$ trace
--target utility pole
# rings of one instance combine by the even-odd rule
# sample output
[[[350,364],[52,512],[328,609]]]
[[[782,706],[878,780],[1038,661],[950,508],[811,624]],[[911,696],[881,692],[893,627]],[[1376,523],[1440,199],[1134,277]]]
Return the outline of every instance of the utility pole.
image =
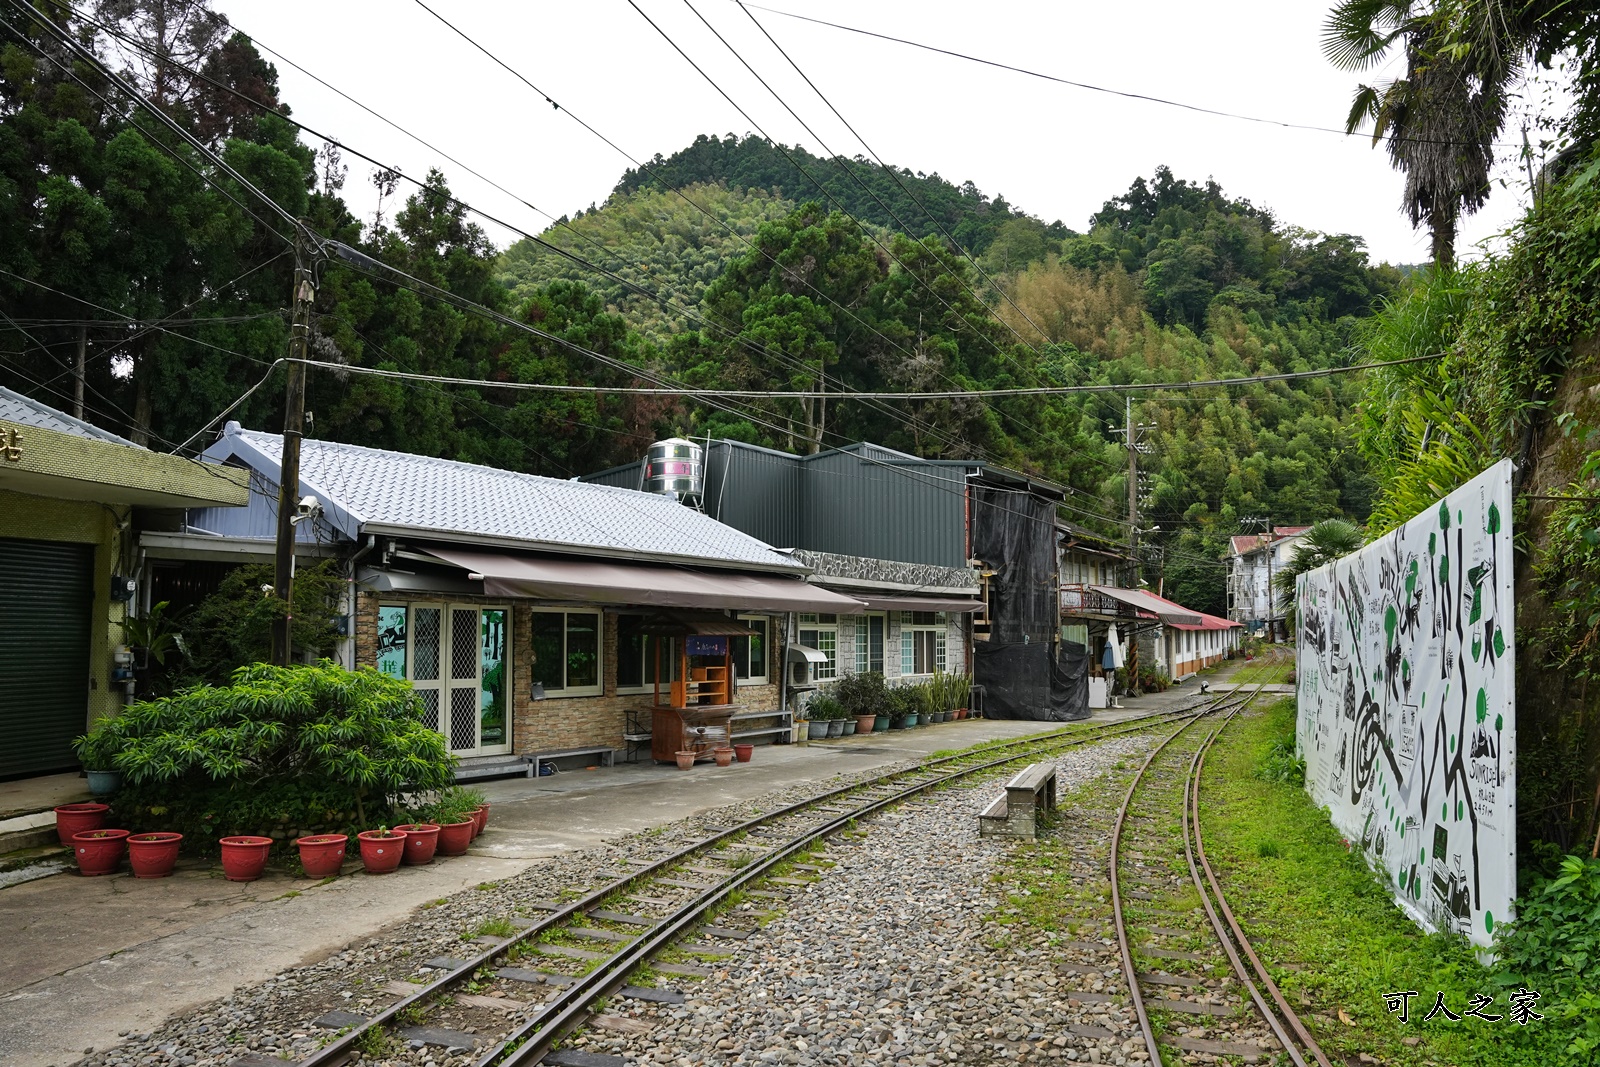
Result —
[[[310,315],[315,292],[306,224],[303,219],[295,230],[295,266],[292,296],[292,319],[287,376],[276,538],[274,595],[283,602],[281,613],[274,622],[272,640],[272,662],[287,667],[292,653],[292,594],[299,485],[300,450],[304,421],[306,374]]]
[[[1125,397],[1125,426],[1123,430],[1127,454],[1128,526],[1128,545],[1131,573],[1130,588],[1137,589],[1141,583],[1141,569],[1139,555],[1139,498],[1138,455],[1147,448],[1140,441],[1143,431],[1151,428],[1150,424],[1134,424],[1130,397]],[[1134,689],[1138,671],[1138,644],[1136,632],[1130,627],[1129,649],[1126,659],[1130,692]]]
[[[73,416],[78,419],[83,419],[84,411],[85,373],[86,358],[87,332],[86,325],[80,324],[78,330],[77,348],[74,369]]]
[[[1267,623],[1270,643],[1277,643],[1274,615],[1275,601],[1275,589],[1273,583],[1273,548],[1274,526],[1269,517],[1266,521],[1266,531],[1264,535],[1264,540],[1266,545],[1267,567]]]

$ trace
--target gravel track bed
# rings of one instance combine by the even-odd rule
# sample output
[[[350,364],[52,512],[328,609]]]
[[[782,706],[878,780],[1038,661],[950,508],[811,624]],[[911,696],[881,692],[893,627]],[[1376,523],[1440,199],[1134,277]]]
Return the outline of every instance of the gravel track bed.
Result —
[[[571,897],[573,889],[587,892],[617,878],[620,871],[664,857],[715,830],[846,785],[917,766],[917,760],[775,790],[747,803],[712,810],[590,849],[533,862],[523,873],[456,894],[420,909],[406,921],[316,963],[287,970],[267,982],[239,990],[203,1008],[170,1019],[154,1032],[124,1035],[122,1044],[92,1053],[77,1061],[85,1067],[210,1067],[228,1064],[246,1051],[298,1060],[326,1043],[332,1032],[311,1026],[312,1021],[332,1008],[372,1015],[397,999],[381,988],[395,981],[432,980],[422,961],[441,955],[463,956],[471,949],[466,940],[484,921],[542,914],[536,904]],[[477,1013],[447,1009],[443,1017],[431,1011],[425,1024],[475,1030],[473,1019],[506,1028],[503,1014],[480,1008]],[[393,1059],[364,1061],[445,1065],[471,1063],[473,1055],[446,1056],[442,1048],[399,1049]],[[573,962],[538,956],[522,965],[546,971],[577,973]],[[536,999],[521,983],[503,983],[502,990],[521,999]],[[635,912],[664,914],[669,908],[637,905]]]
[[[959,1064],[1087,1062],[1113,1064],[1147,1060],[1136,1034],[1112,939],[1077,945],[1042,931],[1008,939],[992,916],[1004,903],[1003,888],[990,878],[1013,843],[978,835],[976,813],[996,794],[997,778],[948,788],[859,823],[865,834],[834,838],[825,854],[835,865],[807,886],[774,886],[792,891],[778,913],[750,940],[736,943],[705,982],[669,981],[690,997],[683,1006],[659,1006],[618,998],[606,1010],[653,1025],[648,1033],[615,1033],[592,1026],[571,1042],[574,1047],[621,1056],[631,1063],[692,1067],[729,1064]],[[1114,765],[1154,744],[1152,735],[1141,734],[1068,750],[1054,758],[1064,793],[1096,779]],[[723,921],[746,926],[769,901],[744,903]]]

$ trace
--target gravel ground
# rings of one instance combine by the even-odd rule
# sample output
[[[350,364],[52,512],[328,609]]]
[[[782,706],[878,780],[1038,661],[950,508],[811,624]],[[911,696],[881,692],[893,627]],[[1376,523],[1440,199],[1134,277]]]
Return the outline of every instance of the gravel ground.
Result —
[[[759,931],[748,940],[717,943],[729,955],[707,961],[715,972],[706,980],[661,975],[655,980],[689,995],[684,1006],[660,1006],[618,997],[605,1009],[612,1029],[592,1026],[569,1044],[651,1064],[956,1064],[1080,1062],[1120,1064],[1147,1060],[1126,1002],[1114,941],[1066,942],[1042,932],[1021,943],[993,921],[1002,893],[990,877],[1010,843],[978,837],[976,813],[997,791],[997,779],[953,787],[858,824],[863,833],[835,839],[825,854],[837,865],[806,886],[778,886],[790,899],[750,898],[718,921]],[[428,980],[423,960],[472,951],[466,943],[484,922],[541,913],[536,905],[610,882],[627,865],[650,862],[713,830],[845,783],[885,773],[879,771],[775,791],[755,802],[719,810],[534,866],[522,874],[441,900],[401,925],[313,965],[297,968],[80,1061],[86,1067],[227,1065],[246,1051],[298,1061],[330,1038],[311,1022],[333,1008],[370,1015],[392,1003],[401,984]],[[422,1023],[491,1037],[536,1005],[538,985],[488,980],[475,993],[519,1005],[519,1013],[459,1001],[430,1011]],[[1147,734],[1069,750],[1056,758],[1065,793],[1153,742]],[[482,1054],[391,1041],[358,1058],[365,1064],[401,1067],[465,1067]],[[581,961],[536,955],[518,965],[548,972],[580,973]],[[629,906],[636,913],[663,914],[671,908],[664,893],[662,904]]]
[[[959,1064],[1083,1062],[1117,1064],[1147,1061],[1128,1007],[1110,999],[1124,990],[1113,940],[1073,947],[1046,933],[1004,939],[992,916],[1003,903],[990,876],[1011,843],[978,835],[976,814],[998,791],[994,778],[975,786],[950,788],[864,823],[865,835],[833,842],[825,853],[836,865],[810,885],[796,888],[777,916],[716,965],[716,974],[700,983],[677,984],[690,998],[677,1007],[617,1001],[609,1009],[655,1025],[648,1033],[616,1034],[592,1028],[572,1044],[644,1064]],[[1145,751],[1152,739],[1141,735],[1068,751],[1055,759],[1064,792],[1094,778],[1125,756]]]

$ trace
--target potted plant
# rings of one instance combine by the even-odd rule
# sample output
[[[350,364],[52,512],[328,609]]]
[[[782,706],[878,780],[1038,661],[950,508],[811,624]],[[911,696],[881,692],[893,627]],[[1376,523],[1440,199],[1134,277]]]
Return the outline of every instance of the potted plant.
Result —
[[[859,672],[845,676],[835,686],[832,693],[844,710],[841,718],[848,723],[842,734],[863,733],[870,732],[874,727],[878,711],[882,710],[886,699],[887,687],[882,674],[878,672]]]
[[[170,876],[174,869],[183,837],[181,833],[167,832],[151,832],[131,835],[127,839],[129,864],[135,878],[158,878]]]
[[[843,706],[835,700],[829,708],[829,716],[827,726],[827,737],[832,738],[842,737],[846,712]]]
[[[335,876],[340,872],[345,856],[348,837],[342,834],[319,834],[298,838],[295,842],[298,849],[302,866],[307,877],[320,879]]]
[[[814,740],[829,736],[830,724],[834,717],[837,701],[829,694],[823,693],[813,697],[807,706],[808,722],[808,738]]]
[[[109,806],[103,803],[85,802],[56,806],[54,810],[58,835],[62,845],[72,846],[74,836],[79,833],[99,829],[104,826]]]
[[[681,770],[689,770],[693,767],[698,755],[697,750],[693,749],[680,749],[675,752],[675,756],[678,768]]]
[[[80,832],[73,837],[72,844],[81,875],[88,876],[110,875],[116,873],[126,849],[126,840],[131,833],[124,829],[101,829],[97,828]]]
[[[906,728],[909,719],[914,725],[914,715],[916,708],[916,696],[911,686],[901,686],[888,690],[886,695],[888,707],[889,729],[897,730]]]
[[[269,837],[250,835],[226,836],[219,840],[222,865],[225,877],[229,881],[244,882],[255,881],[263,873],[273,839]]]
[[[743,763],[747,763],[751,761],[753,755],[754,745],[750,743],[736,743],[733,747],[735,752],[737,761]]]
[[[427,865],[433,862],[438,842],[440,828],[437,824],[425,823],[408,823],[399,825],[394,829],[405,834],[402,862],[407,865]]]
[[[438,841],[436,854],[450,856],[466,855],[473,837],[472,831],[476,821],[462,814],[451,821],[442,821],[450,816],[440,816]]]
[[[404,855],[407,836],[405,832],[381,826],[376,830],[363,831],[357,835],[362,863],[368,874],[388,873],[398,868]]]
[[[842,720],[842,736],[852,736],[857,732],[859,723],[857,718],[853,717],[847,717]]]
[[[735,753],[731,747],[718,747],[713,749],[713,755],[718,767],[727,767],[731,765],[733,761]]]

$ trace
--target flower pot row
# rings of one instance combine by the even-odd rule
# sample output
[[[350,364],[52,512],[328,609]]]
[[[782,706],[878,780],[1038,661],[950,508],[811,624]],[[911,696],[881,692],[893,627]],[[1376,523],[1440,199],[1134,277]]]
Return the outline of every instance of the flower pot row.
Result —
[[[718,767],[729,767],[735,760],[742,763],[749,763],[753,756],[754,744],[739,743],[729,747],[719,747],[711,750]],[[687,770],[691,769],[699,756],[699,750],[693,749],[677,750],[675,754],[677,764],[680,769]]]
[[[104,804],[88,803],[56,807],[58,837],[72,847],[82,876],[114,875],[126,855],[135,878],[159,878],[172,874],[183,839],[182,834],[165,832],[138,833],[103,826],[110,807]],[[358,833],[361,860],[368,873],[389,873],[402,864],[423,865],[431,863],[436,853],[449,856],[465,854],[471,841],[486,828],[489,805],[483,804],[465,820],[447,824],[411,824]],[[251,882],[262,875],[274,840],[268,836],[238,835],[219,839],[224,877],[231,881]],[[322,878],[338,875],[345,858],[348,835],[320,834],[300,838],[295,841],[307,877]]]

